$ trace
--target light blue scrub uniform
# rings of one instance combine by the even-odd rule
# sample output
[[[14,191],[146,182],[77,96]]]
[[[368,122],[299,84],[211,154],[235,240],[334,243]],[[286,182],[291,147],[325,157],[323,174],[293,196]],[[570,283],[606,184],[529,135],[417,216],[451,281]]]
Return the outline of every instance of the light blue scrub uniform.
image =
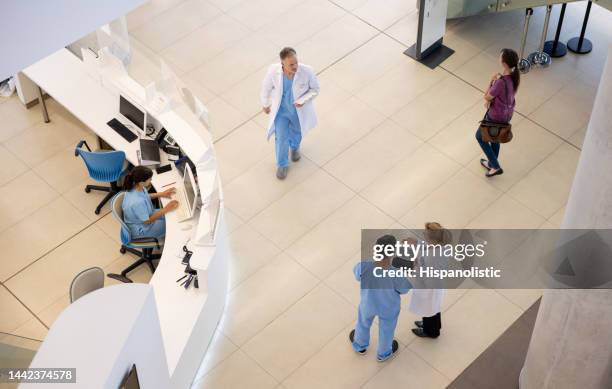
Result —
[[[301,129],[296,107],[294,105],[294,98],[292,88],[293,80],[289,79],[283,71],[283,87],[282,98],[278,112],[275,119],[275,135],[277,167],[286,167],[290,164],[288,160],[289,146],[293,150],[298,150],[302,139]]]
[[[160,239],[165,236],[165,219],[163,216],[151,224],[144,224],[157,209],[154,209],[151,199],[147,191],[138,191],[134,189],[126,192],[122,205],[124,216],[124,221],[127,225],[133,237],[137,238],[142,237],[152,237]]]
[[[378,316],[379,322],[379,341],[377,353],[378,358],[383,360],[391,356],[395,330],[400,312],[401,299],[399,295],[407,293],[412,286],[406,277],[385,277],[378,278],[372,274],[376,264],[371,261],[363,261],[355,265],[353,270],[355,277],[361,284],[361,299],[358,309],[358,317],[352,346],[357,351],[365,349],[369,346],[370,338],[370,328],[375,317]],[[393,266],[387,269],[395,269]]]

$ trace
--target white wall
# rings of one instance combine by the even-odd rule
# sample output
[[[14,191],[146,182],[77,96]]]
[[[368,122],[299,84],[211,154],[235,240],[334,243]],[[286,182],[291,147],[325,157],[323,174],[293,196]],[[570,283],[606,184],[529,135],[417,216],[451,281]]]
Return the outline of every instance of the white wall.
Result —
[[[0,80],[4,80],[26,67],[95,30],[100,26],[114,20],[146,2],[147,0],[4,0],[0,2],[0,68]]]

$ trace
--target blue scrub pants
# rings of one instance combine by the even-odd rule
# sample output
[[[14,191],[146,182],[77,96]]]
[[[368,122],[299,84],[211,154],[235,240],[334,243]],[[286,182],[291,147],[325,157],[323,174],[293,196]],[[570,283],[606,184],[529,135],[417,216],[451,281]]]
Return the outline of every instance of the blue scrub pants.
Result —
[[[139,233],[133,230],[132,233],[135,237],[151,237],[159,239],[165,237],[166,231],[165,217],[163,216],[158,219],[152,224],[148,225],[144,225],[144,229],[143,233]],[[160,211],[159,209],[155,209],[154,212]]]
[[[277,166],[280,167],[287,167],[289,164],[288,156],[290,147],[293,150],[298,150],[302,139],[301,129],[297,117],[292,120],[287,116],[279,114],[275,120],[275,143]]]
[[[377,354],[378,358],[385,359],[389,357],[392,353],[392,346],[394,338],[394,334],[399,315],[399,310],[398,313],[393,316],[386,318],[379,317],[379,340]],[[373,312],[368,312],[360,303],[358,311],[358,317],[355,330],[354,340],[352,344],[353,348],[357,351],[365,349],[369,346],[370,338],[370,330],[373,320],[377,315]]]

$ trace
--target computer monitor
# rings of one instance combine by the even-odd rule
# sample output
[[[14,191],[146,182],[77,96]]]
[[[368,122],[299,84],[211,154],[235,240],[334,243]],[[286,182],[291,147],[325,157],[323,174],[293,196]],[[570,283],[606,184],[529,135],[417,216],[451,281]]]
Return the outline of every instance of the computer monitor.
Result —
[[[136,366],[137,365],[132,365],[132,367],[121,383],[119,389],[138,389],[140,388],[137,371]]]
[[[189,211],[189,215],[192,216],[195,212],[195,210],[197,203],[198,188],[196,183],[195,178],[189,164],[185,164],[183,179],[185,198],[187,202],[185,205]]]
[[[139,108],[133,103],[123,96],[121,94],[120,96],[119,113],[129,120],[141,130],[145,130],[145,111]]]

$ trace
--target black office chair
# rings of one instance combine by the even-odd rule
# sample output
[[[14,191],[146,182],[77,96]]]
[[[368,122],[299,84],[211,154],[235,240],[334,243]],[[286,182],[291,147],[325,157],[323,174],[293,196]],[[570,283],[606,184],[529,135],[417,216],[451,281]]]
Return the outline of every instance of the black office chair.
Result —
[[[108,193],[95,209],[95,214],[99,214],[103,206],[115,195],[122,189],[118,186],[118,181],[126,172],[123,167],[126,158],[124,151],[106,151],[92,152],[85,140],[78,143],[75,149],[75,157],[81,156],[85,163],[91,178],[100,182],[110,183],[110,186],[86,185],[85,192],[88,193],[92,190],[107,192]],[[82,149],[84,145],[88,151]]]

